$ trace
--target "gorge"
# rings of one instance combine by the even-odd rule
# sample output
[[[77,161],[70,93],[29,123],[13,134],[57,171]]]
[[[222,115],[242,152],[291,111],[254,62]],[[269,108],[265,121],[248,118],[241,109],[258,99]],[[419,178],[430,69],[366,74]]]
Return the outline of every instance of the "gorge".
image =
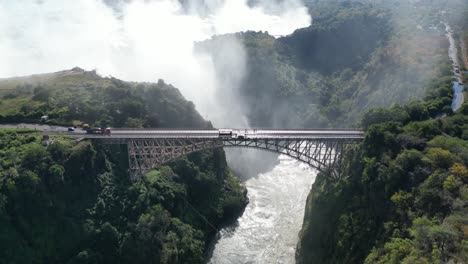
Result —
[[[466,200],[467,132],[466,103],[455,114],[450,107],[453,97],[451,68],[444,21],[453,29],[456,43],[466,30],[467,1],[463,0],[435,1],[228,1],[108,1],[76,1],[69,5],[58,1],[39,1],[33,5],[19,3],[0,3],[0,34],[5,40],[0,46],[0,68],[0,123],[38,122],[43,114],[49,117],[48,124],[67,126],[89,124],[114,127],[205,128],[245,127],[334,128],[359,127],[367,131],[365,141],[347,154],[343,166],[343,180],[331,181],[325,175],[286,157],[256,151],[218,150],[195,153],[150,172],[138,182],[130,182],[126,176],[125,149],[59,138],[50,146],[40,146],[40,135],[28,129],[0,130],[0,234],[0,255],[9,263],[362,263],[466,261]]]

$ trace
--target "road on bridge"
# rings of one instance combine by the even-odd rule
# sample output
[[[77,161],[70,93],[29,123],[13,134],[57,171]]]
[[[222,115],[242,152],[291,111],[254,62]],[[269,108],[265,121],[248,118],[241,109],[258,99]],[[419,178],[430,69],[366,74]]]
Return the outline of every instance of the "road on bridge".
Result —
[[[196,129],[128,129],[121,128],[117,129],[113,129],[110,135],[96,134],[88,134],[84,131],[68,132],[49,132],[45,131],[44,134],[55,134],[66,135],[83,138],[98,139],[130,139],[139,138],[184,139],[182,138],[216,139],[220,138],[225,139],[277,139],[281,138],[288,139],[362,139],[364,136],[364,132],[359,130],[333,129],[219,129],[208,129],[210,130]],[[229,135],[222,135],[220,130],[229,130],[233,133]]]
[[[198,151],[221,147],[244,147],[255,148],[282,154],[301,161],[321,171],[326,172],[340,161],[341,153],[348,144],[354,144],[364,138],[364,132],[359,130],[333,129],[238,129],[234,128],[212,129],[130,129],[120,128],[116,129],[79,130],[66,132],[54,131],[44,131],[42,135],[57,135],[70,136],[80,139],[87,139],[102,140],[104,144],[122,144],[127,145],[128,150],[130,179],[135,180],[148,171],[180,157]],[[340,172],[332,170],[331,177],[338,177]]]

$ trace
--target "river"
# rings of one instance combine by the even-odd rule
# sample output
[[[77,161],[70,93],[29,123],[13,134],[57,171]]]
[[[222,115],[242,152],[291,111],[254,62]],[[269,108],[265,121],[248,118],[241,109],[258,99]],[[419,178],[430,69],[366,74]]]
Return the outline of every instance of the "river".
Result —
[[[247,206],[243,215],[238,219],[236,223],[223,229],[218,233],[219,239],[216,243],[211,258],[207,263],[214,264],[255,263],[295,263],[295,250],[298,239],[298,233],[302,227],[305,205],[307,196],[315,179],[316,172],[306,165],[281,154],[279,163],[270,171],[256,176],[245,181],[250,202]],[[449,55],[454,62],[454,72],[457,64],[457,52],[450,27],[446,25],[446,35],[450,43]],[[463,101],[462,95],[458,82],[454,82],[455,97],[451,108],[457,109]]]
[[[243,214],[236,223],[221,230],[218,235],[219,239],[215,245],[212,257],[208,262],[213,264],[244,263],[295,263],[295,250],[298,239],[298,233],[302,227],[305,205],[307,196],[315,179],[316,171],[307,165],[283,155],[279,155],[279,163],[270,171],[256,176],[245,181],[250,201]]]
[[[463,87],[460,73],[460,69],[458,61],[458,53],[452,31],[449,25],[445,23],[446,36],[449,41],[449,45],[448,54],[452,62],[453,72],[454,72],[454,76],[457,80],[452,82],[452,86],[454,91],[454,95],[451,107],[453,111],[458,110],[462,105],[464,101]]]

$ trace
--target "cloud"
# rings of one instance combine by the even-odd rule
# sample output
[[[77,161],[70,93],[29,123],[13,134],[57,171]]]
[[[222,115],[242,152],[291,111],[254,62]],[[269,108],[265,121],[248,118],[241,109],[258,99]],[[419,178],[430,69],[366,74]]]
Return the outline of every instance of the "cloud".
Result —
[[[245,71],[245,53],[241,44],[234,38],[225,45],[226,59],[223,69],[215,69],[211,59],[208,55],[194,54],[193,47],[195,42],[207,39],[214,35],[249,30],[265,30],[276,36],[292,33],[296,28],[308,26],[311,21],[306,8],[297,0],[279,1],[259,1],[252,5],[245,0],[212,0],[186,1],[190,4],[182,5],[178,0],[159,0],[111,1],[79,0],[75,1],[45,0],[41,1],[19,0],[18,1],[0,1],[0,78],[58,71],[78,66],[88,70],[95,69],[102,75],[115,77],[130,81],[155,81],[163,79],[179,88],[188,99],[194,101],[199,111],[208,119],[212,113],[220,113],[213,116],[215,123],[220,123],[226,118],[221,111],[215,111],[224,107],[217,104],[217,93],[223,89],[233,97],[231,101],[235,105],[235,90]]]

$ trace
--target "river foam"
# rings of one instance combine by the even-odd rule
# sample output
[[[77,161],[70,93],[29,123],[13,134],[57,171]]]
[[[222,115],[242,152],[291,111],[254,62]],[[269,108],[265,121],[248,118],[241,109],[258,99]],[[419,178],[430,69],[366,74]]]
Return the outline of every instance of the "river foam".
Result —
[[[248,189],[250,202],[244,213],[235,224],[221,230],[219,234],[220,238],[216,244],[209,263],[216,264],[239,263],[295,263],[294,255],[300,229],[302,225],[306,200],[307,196],[316,177],[316,172],[307,165],[281,154],[279,164],[270,171],[259,175],[246,181],[245,184]]]

